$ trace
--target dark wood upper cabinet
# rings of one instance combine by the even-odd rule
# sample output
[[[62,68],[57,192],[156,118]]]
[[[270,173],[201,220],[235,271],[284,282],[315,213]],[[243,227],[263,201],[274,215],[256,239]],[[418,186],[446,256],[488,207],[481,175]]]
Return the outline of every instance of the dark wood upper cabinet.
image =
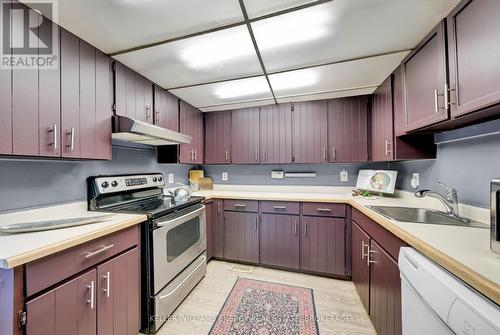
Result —
[[[357,97],[337,99],[328,100],[328,162],[364,162],[368,161],[368,98],[363,96]]]
[[[401,283],[399,270],[397,262],[374,240],[371,240],[370,245],[370,313],[370,317],[378,335],[402,335],[401,295]]]
[[[352,240],[351,244],[352,274],[352,280],[360,297],[361,301],[367,312],[369,312],[370,282],[369,280],[370,272],[369,263],[368,265],[366,256],[370,243],[370,237],[353,221],[351,228],[351,236]]]
[[[231,160],[233,164],[258,164],[260,161],[259,138],[259,128],[260,124],[259,119],[259,108],[248,108],[232,111],[231,142]]]
[[[95,54],[96,50],[92,46],[85,42],[80,40],[80,49],[79,62],[80,66],[79,73],[79,77],[80,111],[79,115],[80,121],[80,131],[77,135],[80,139],[80,144],[81,148],[80,157],[85,158],[94,158],[96,154],[96,71],[95,67],[96,63]]]
[[[205,121],[205,164],[229,164],[231,161],[231,112],[227,111],[220,112],[216,112],[204,113]]]
[[[447,19],[449,51],[450,86],[451,115],[457,117],[500,103],[500,45],[498,37],[500,33],[500,21],[498,15],[500,11],[500,2],[496,0],[474,0],[470,1],[464,1],[450,13]]]
[[[405,119],[405,130],[410,131],[444,121],[449,118],[447,67],[446,38],[446,26],[444,20],[402,61],[402,76],[404,93]]]
[[[96,67],[96,111],[95,128],[96,135],[95,139],[96,143],[95,159],[101,159],[108,160],[112,158],[111,132],[112,132],[111,126],[113,95],[113,75],[111,69],[111,61],[110,57],[98,50],[96,50]]]
[[[292,163],[292,114],[290,104],[281,104],[266,106],[260,108],[260,148],[261,158],[260,160],[262,164],[279,164]]]
[[[372,161],[386,161],[394,159],[393,120],[392,82],[392,76],[389,76],[376,90],[372,95],[371,106],[371,139]]]
[[[154,84],[154,121],[155,125],[165,128],[170,130],[179,131],[179,102],[178,98],[169,92]]]
[[[180,103],[180,132],[188,135],[192,137],[192,142],[189,144],[181,144],[180,146],[179,163],[186,163],[203,164],[204,151],[204,147],[203,143],[204,139],[203,115],[201,111],[187,103],[181,100]]]
[[[315,217],[303,216],[301,220],[301,269],[303,270],[329,274],[341,275],[345,275],[345,230],[346,224],[345,219],[322,217]]]
[[[261,214],[260,246],[260,260],[262,264],[296,269],[300,269],[300,217],[295,215]]]
[[[325,163],[328,159],[328,139],[327,132],[328,128],[327,115],[327,101],[310,101],[291,104],[292,112],[293,159],[295,163]]]
[[[258,213],[232,212],[225,211],[224,230],[224,258],[231,260],[241,261],[255,263],[259,263],[259,228]]]

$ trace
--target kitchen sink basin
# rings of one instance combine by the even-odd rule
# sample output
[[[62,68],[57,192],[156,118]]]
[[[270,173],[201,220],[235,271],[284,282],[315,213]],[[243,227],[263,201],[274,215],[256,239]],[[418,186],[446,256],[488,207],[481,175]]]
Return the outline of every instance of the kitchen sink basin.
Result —
[[[390,219],[405,222],[411,222],[429,224],[451,225],[468,227],[489,228],[487,224],[470,220],[466,218],[456,217],[448,215],[446,213],[437,211],[419,208],[401,207],[379,206],[367,206],[370,208],[380,214]]]

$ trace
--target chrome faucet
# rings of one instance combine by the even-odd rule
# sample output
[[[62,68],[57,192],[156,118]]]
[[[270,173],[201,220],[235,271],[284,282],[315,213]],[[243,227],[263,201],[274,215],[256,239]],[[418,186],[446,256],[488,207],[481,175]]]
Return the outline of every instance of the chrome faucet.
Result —
[[[418,198],[422,198],[426,196],[436,198],[442,202],[446,209],[446,213],[452,216],[459,217],[459,207],[457,190],[441,182],[436,183],[445,188],[446,192],[446,196],[442,196],[441,194],[427,190],[416,191],[415,196]]]

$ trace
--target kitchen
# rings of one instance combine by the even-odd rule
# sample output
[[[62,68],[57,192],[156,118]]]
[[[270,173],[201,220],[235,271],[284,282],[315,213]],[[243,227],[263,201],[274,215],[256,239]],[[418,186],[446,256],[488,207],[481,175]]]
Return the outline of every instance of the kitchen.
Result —
[[[500,201],[498,159],[500,152],[500,3],[495,0],[289,0],[145,1],[115,0],[1,1],[2,59],[0,70],[0,335],[93,334],[135,335],[140,334],[500,334],[500,223],[497,214]]]

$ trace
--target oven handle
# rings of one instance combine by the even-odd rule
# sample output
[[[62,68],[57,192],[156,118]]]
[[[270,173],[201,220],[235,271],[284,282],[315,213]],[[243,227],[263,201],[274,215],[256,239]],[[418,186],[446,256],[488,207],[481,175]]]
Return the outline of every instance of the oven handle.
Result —
[[[163,227],[167,225],[176,224],[176,223],[184,221],[189,218],[193,218],[197,216],[198,216],[199,213],[204,211],[206,207],[203,204],[203,206],[196,210],[171,220],[166,221],[162,221],[156,222],[158,227]]]
[[[168,297],[175,293],[181,286],[183,286],[186,281],[191,278],[192,275],[197,272],[198,269],[204,264],[206,260],[206,256],[202,256],[202,260],[200,264],[184,279],[174,289],[170,292],[164,295],[160,295],[159,298],[159,299],[163,299]]]

